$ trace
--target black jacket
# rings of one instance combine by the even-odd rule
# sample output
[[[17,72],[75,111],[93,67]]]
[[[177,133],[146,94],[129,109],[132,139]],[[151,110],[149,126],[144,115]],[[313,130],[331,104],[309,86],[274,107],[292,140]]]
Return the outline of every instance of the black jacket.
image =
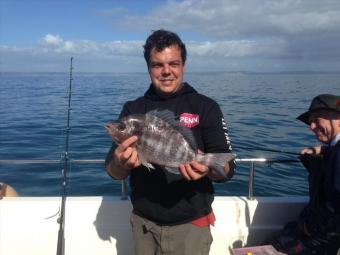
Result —
[[[189,222],[210,213],[214,190],[211,181],[207,176],[197,181],[188,182],[179,175],[173,174],[159,167],[152,171],[141,165],[138,169],[133,169],[130,176],[131,196],[131,200],[133,205],[134,213],[162,225],[174,225]],[[185,83],[182,89],[169,98],[163,98],[157,94],[152,85],[146,92],[144,96],[132,101],[127,102],[124,106],[120,116],[121,118],[130,114],[143,114],[156,109],[161,110],[165,109],[169,110],[179,117],[188,116],[198,116],[200,121],[191,127],[199,149],[204,152],[231,152],[231,148],[226,126],[223,117],[222,113],[217,103],[208,97],[198,94],[189,84]]]
[[[300,216],[300,221],[305,222],[306,225],[310,233],[314,236],[319,236],[327,239],[329,235],[336,235],[340,236],[340,141],[334,146],[328,146],[322,157],[315,157],[307,155],[303,156],[302,161],[309,172],[309,186],[310,200],[306,208],[302,212]]]

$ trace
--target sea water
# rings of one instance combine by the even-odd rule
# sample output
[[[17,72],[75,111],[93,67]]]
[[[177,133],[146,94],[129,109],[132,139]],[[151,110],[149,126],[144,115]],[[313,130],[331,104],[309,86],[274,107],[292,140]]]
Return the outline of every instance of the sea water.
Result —
[[[219,103],[227,123],[231,141],[238,158],[270,158],[298,159],[296,155],[270,152],[265,150],[278,150],[298,153],[303,147],[316,145],[317,141],[307,126],[295,118],[308,109],[311,99],[318,94],[327,93],[340,94],[340,74],[297,73],[271,74],[239,73],[186,73],[185,80],[201,93],[212,98]],[[65,151],[69,77],[69,73],[0,73],[0,159],[55,159],[60,160]],[[149,86],[150,81],[147,73],[80,73],[74,72],[73,76],[69,141],[69,159],[104,159],[112,143],[110,136],[106,132],[104,126],[107,121],[117,118],[125,101],[141,96]],[[63,164],[41,164],[11,165],[1,164],[0,169],[0,180],[13,185],[22,196],[60,196],[62,188],[62,172]],[[255,164],[255,178],[254,195],[259,196],[275,196],[306,195],[308,191],[307,172],[300,163],[283,164],[277,163],[270,164]],[[76,164],[72,163],[67,170],[67,195],[72,196],[99,195],[120,195],[120,181],[111,179],[105,171],[103,164]],[[248,195],[249,163],[238,164],[234,178],[228,182],[215,184],[216,195]]]

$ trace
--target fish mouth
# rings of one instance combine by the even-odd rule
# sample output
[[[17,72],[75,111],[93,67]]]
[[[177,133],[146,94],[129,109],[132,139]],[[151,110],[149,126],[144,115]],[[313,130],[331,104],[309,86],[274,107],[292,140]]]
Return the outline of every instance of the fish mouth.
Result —
[[[118,130],[117,129],[119,123],[116,121],[111,121],[107,123],[106,122],[105,127],[108,132],[108,133],[113,134],[114,130]]]

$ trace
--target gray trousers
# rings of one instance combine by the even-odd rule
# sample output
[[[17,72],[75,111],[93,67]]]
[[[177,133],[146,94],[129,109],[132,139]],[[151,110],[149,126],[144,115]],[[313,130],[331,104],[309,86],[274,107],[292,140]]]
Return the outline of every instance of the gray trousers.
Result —
[[[210,226],[204,227],[198,227],[190,223],[173,226],[160,226],[133,213],[130,220],[133,233],[135,255],[209,255],[210,246],[213,240],[210,230]]]

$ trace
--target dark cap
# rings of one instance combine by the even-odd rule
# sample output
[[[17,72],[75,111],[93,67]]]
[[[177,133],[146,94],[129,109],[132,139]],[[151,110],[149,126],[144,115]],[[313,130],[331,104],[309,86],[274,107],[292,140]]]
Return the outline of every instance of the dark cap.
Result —
[[[308,125],[310,125],[310,114],[321,110],[331,111],[340,112],[340,96],[328,94],[321,94],[314,98],[312,101],[308,111],[304,113],[297,117],[297,119],[307,124]]]

